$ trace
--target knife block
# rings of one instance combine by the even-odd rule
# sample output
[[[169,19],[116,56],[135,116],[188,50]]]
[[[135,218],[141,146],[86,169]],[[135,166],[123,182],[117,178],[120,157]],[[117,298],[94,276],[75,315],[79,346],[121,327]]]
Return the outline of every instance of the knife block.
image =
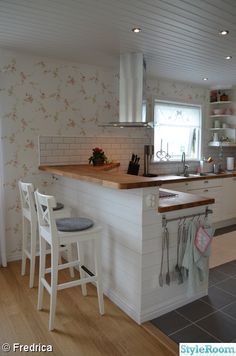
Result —
[[[138,164],[134,164],[134,163],[130,161],[129,164],[127,172],[127,174],[134,175],[138,175],[139,171],[139,169],[140,165]]]

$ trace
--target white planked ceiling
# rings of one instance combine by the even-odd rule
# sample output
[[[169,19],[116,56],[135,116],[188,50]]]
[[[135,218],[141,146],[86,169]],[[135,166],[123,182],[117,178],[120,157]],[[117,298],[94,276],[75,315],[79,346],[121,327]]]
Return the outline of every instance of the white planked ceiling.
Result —
[[[0,47],[28,52],[40,55],[53,57],[85,63],[114,66],[118,65],[119,53],[136,51],[143,52],[146,59],[148,73],[155,76],[192,82],[207,85],[236,85],[236,0],[0,0]],[[142,28],[142,33],[134,34],[130,29],[136,26]],[[222,29],[229,29],[229,34],[223,37],[217,33]],[[233,58],[229,62],[224,58],[230,54]],[[202,77],[209,77],[208,82],[203,82]]]

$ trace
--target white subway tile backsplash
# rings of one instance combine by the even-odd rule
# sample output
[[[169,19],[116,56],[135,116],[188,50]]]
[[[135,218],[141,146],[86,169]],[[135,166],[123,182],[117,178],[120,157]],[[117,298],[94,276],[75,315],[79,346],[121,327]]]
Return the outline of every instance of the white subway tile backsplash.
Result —
[[[143,145],[152,143],[151,142],[150,138],[113,137],[78,137],[40,136],[39,139],[40,164],[50,164],[54,165],[59,164],[88,164],[88,159],[92,153],[92,149],[97,146],[103,148],[108,159],[120,162],[121,166],[121,171],[126,171],[132,152],[140,156],[142,161],[143,155]],[[140,166],[142,169],[142,164]]]
[[[63,142],[64,138],[62,137],[52,137],[52,142],[55,143],[63,143],[64,141]]]

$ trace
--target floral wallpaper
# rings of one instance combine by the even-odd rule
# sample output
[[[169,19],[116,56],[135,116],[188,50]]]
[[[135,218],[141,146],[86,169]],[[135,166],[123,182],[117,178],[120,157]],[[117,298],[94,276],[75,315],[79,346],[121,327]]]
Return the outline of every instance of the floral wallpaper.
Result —
[[[38,171],[38,135],[86,136],[89,132],[96,136],[103,135],[110,135],[109,130],[98,127],[98,122],[110,120],[115,115],[114,94],[114,75],[112,71],[101,68],[65,62],[57,62],[52,60],[3,52],[1,56],[0,65],[0,113],[2,129],[2,138],[4,145],[4,171],[7,207],[7,252],[9,260],[20,257],[21,243],[21,217],[19,205],[18,180],[32,181],[37,186],[44,189],[51,183],[49,178]]]
[[[117,70],[44,58],[1,50],[0,55],[0,117],[2,128],[2,138],[4,145],[4,175],[5,179],[7,219],[6,223],[8,260],[20,258],[21,254],[21,217],[19,203],[19,196],[17,183],[19,179],[32,182],[43,191],[49,189],[52,183],[51,178],[38,170],[38,135],[93,137],[145,137],[150,138],[153,130],[139,129],[118,129],[100,127],[98,123],[112,121],[118,117],[118,79]],[[170,100],[174,98],[197,102],[205,102],[206,89],[196,88],[188,84],[154,80],[148,80],[148,96],[165,98]]]

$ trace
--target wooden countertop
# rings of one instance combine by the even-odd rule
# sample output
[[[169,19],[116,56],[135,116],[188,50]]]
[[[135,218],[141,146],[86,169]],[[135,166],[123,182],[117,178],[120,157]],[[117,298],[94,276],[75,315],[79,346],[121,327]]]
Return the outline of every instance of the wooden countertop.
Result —
[[[135,176],[117,172],[112,172],[112,169],[119,167],[119,163],[115,163],[102,166],[80,165],[43,166],[40,166],[39,169],[53,174],[99,184],[103,186],[118,189],[130,189],[157,186],[161,186],[161,184],[169,182],[169,183],[174,182],[185,181],[190,178],[175,176],[162,176],[150,178],[149,177]],[[178,194],[174,197],[162,198],[159,201],[159,206],[158,211],[161,213],[198,206],[212,204],[214,203],[214,199],[199,196],[187,193],[178,192],[170,190],[163,189],[161,190]],[[205,177],[198,177],[192,179],[205,179]]]
[[[110,171],[114,168],[119,167],[120,163],[112,163],[105,165],[101,166],[81,165],[74,165],[40,166],[39,169],[50,173],[72,178],[82,180],[99,184],[103,186],[112,188],[117,189],[129,189],[149,187],[156,186],[160,186],[165,183],[169,183],[200,180],[231,177],[236,176],[236,171],[218,174],[214,174],[205,176],[201,176],[191,175],[188,177],[179,176],[175,175],[162,175],[155,177],[147,177],[130,175],[123,173]]]
[[[123,173],[110,171],[114,168],[119,166],[119,163],[118,163],[101,166],[81,165],[41,166],[38,169],[54,174],[66,177],[82,180],[99,184],[103,186],[118,189],[129,189],[149,187],[161,185],[161,181],[156,178],[151,178],[139,176],[130,175]]]
[[[158,212],[162,213],[167,212],[184,209],[199,206],[211,204],[215,204],[215,200],[211,198],[204,197],[197,195],[182,192],[172,191],[174,190],[159,189],[162,191],[170,193],[177,194],[176,196],[172,197],[163,198],[159,198],[159,203]]]

